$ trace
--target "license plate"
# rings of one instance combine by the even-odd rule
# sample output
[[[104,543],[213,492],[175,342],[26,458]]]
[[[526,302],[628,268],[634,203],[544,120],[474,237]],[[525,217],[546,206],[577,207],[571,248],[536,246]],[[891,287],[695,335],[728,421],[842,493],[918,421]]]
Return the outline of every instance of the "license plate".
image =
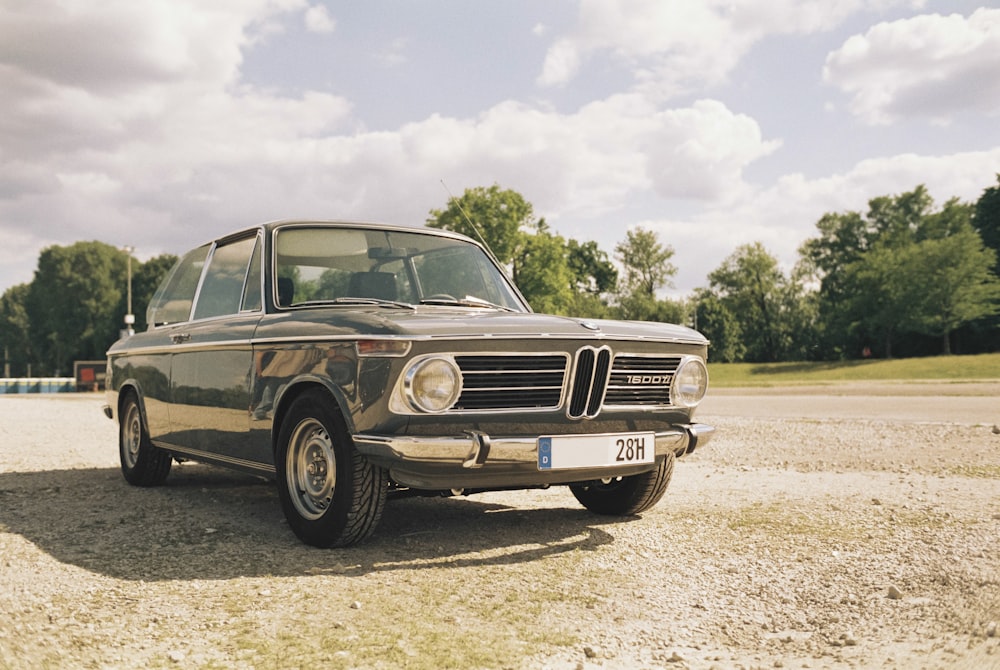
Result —
[[[537,446],[539,470],[602,467],[648,463],[653,463],[655,459],[655,437],[653,432],[640,433],[558,436],[539,437]]]

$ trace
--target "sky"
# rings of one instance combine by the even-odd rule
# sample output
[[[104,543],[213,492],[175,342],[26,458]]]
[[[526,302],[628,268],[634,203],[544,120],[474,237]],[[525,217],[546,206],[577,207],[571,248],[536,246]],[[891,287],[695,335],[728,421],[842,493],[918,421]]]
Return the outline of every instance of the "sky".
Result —
[[[666,295],[686,296],[742,245],[758,242],[790,272],[802,242],[817,235],[816,222],[826,212],[866,211],[869,199],[926,186],[939,206],[952,197],[974,203],[1000,174],[1000,1],[926,0],[366,0],[0,0],[0,292],[31,279],[43,248],[92,240],[134,249],[140,261],[162,253],[180,254],[207,240],[269,220],[302,218],[376,221],[417,226],[464,189],[495,184],[521,193],[556,233],[583,242],[593,240],[611,257],[630,229],[642,226],[672,248],[677,272]]]

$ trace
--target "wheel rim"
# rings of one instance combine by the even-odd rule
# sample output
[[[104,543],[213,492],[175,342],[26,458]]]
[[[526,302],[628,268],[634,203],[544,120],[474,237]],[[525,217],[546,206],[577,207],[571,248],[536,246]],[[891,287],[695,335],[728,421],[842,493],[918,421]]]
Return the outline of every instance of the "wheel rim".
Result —
[[[125,463],[128,468],[134,468],[138,459],[141,446],[142,430],[141,418],[138,408],[135,404],[131,404],[128,408],[125,419],[122,425],[122,457]]]
[[[316,419],[307,419],[297,426],[290,439],[286,459],[286,477],[288,490],[293,504],[300,515],[305,519],[314,520],[322,516],[331,505],[334,497],[336,477],[336,462],[333,443],[327,430]]]

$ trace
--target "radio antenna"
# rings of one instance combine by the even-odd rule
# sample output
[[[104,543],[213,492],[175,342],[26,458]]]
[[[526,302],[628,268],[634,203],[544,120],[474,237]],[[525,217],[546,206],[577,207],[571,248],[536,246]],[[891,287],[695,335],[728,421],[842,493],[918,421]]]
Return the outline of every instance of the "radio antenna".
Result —
[[[480,231],[462,206],[460,202],[452,193],[442,178],[440,182],[466,221],[470,226],[481,243],[488,252],[495,262],[499,263]]]

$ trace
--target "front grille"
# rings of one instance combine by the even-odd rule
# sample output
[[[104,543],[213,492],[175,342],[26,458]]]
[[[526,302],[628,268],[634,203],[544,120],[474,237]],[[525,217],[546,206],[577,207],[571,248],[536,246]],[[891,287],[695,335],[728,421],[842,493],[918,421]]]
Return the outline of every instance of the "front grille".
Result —
[[[455,358],[462,373],[463,391],[454,409],[467,411],[521,409],[556,409],[560,405],[568,360],[567,355],[540,355],[536,356],[514,355],[509,356],[491,355],[460,355]]]
[[[681,361],[681,357],[652,357],[625,355],[619,355],[615,357],[607,390],[604,401],[604,406],[667,406],[671,404],[670,390],[674,375]]]
[[[609,348],[594,349],[588,346],[578,350],[569,407],[567,413],[570,418],[593,418],[599,412],[607,385],[611,354]]]
[[[628,407],[665,407],[671,405],[670,388],[682,357],[676,356],[663,357],[626,354],[613,355],[610,348],[584,346],[575,352],[570,369],[570,354],[461,354],[454,357],[462,373],[463,391],[452,411],[465,412],[494,411],[549,411],[564,408],[567,416],[573,419],[595,418],[603,408]]]

